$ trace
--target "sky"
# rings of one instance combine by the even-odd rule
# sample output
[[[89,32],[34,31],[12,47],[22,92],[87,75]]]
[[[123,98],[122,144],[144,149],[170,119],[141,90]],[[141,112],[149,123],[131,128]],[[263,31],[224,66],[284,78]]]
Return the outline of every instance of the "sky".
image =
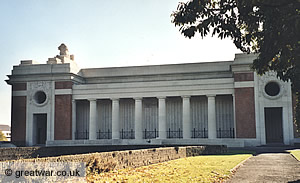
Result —
[[[230,39],[221,40],[215,37],[208,36],[203,39],[198,35],[191,39],[185,38],[171,22],[171,13],[176,10],[178,3],[185,0],[25,0],[0,0],[0,53],[1,57],[0,78],[0,124],[10,124],[11,104],[11,86],[6,84],[7,75],[11,74],[12,67],[19,64],[21,60],[34,60],[44,65],[48,59],[59,54],[58,47],[61,43],[65,43],[68,47],[70,54],[75,54],[75,60],[80,68],[118,67],[123,66],[167,64],[221,61],[233,60],[236,53],[240,53]]]

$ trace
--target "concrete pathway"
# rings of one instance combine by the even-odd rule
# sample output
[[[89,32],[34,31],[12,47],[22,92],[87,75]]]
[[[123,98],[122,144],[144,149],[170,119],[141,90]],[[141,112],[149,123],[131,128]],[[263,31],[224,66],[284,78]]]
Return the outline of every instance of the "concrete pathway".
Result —
[[[226,181],[229,183],[248,183],[257,182],[262,183],[277,182],[283,183],[288,182],[293,183],[298,182],[300,183],[300,162],[298,161],[288,153],[280,152],[282,153],[276,152],[278,153],[265,153],[259,154],[250,158],[241,166],[237,170],[237,171],[230,180]]]

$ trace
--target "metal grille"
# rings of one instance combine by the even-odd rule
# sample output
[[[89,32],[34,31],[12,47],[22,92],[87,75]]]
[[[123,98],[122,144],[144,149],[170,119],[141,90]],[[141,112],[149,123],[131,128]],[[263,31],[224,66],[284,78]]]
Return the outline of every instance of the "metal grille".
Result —
[[[121,139],[134,139],[135,138],[135,134],[132,128],[130,131],[124,131],[123,129],[120,131],[120,135]]]
[[[86,131],[80,132],[81,131],[76,131],[75,134],[75,139],[78,140],[85,140],[89,139],[89,133],[86,129]]]
[[[169,130],[167,132],[167,138],[183,138],[182,134],[182,130],[179,128],[178,130],[172,131],[171,131],[170,127]]]
[[[159,137],[158,136],[158,131],[156,129],[153,131],[147,131],[147,130],[146,128],[143,132],[143,135],[144,139],[151,139]]]
[[[204,128],[203,130],[196,130],[195,127],[192,131],[192,138],[208,138],[208,133],[207,129]]]
[[[108,129],[106,132],[104,131],[99,130],[97,133],[97,139],[111,139],[112,138],[112,134],[110,130]]]
[[[222,130],[220,127],[217,131],[217,138],[235,138],[235,135],[234,128],[230,128],[229,130]]]

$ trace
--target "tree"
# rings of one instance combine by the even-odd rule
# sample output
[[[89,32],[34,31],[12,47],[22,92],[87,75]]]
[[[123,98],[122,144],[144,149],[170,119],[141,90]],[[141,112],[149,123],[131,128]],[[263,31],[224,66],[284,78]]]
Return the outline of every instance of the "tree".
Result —
[[[3,133],[4,132],[0,131],[0,141],[7,141],[7,139]]]
[[[232,39],[236,47],[242,51],[248,53],[258,53],[258,58],[254,60],[252,67],[257,73],[261,75],[270,70],[277,72],[277,77],[284,81],[291,81],[293,91],[296,96],[296,109],[295,121],[298,131],[300,131],[300,0],[192,0],[185,3],[179,3],[177,10],[172,13],[172,23],[180,27],[180,32],[186,37],[191,38],[198,32],[202,38],[210,33],[217,36],[221,39],[228,37]]]

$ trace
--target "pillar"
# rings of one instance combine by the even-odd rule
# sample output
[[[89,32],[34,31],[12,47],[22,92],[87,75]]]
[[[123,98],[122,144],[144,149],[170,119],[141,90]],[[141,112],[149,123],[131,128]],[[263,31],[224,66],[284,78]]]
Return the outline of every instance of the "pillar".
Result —
[[[159,102],[158,104],[159,110],[159,139],[166,139],[167,135],[166,137],[166,130],[167,132],[166,125],[166,98],[164,97],[160,97],[158,98]]]
[[[96,140],[97,138],[97,100],[95,99],[89,99],[90,105],[90,115],[89,132],[89,140]]]
[[[236,112],[235,101],[235,96],[236,95],[232,94],[233,100],[233,113],[234,127],[234,138],[236,138],[236,113],[235,110]]]
[[[112,99],[112,139],[118,139],[120,138],[119,125],[119,99]]]
[[[209,139],[213,139],[217,138],[216,125],[216,114],[215,99],[216,95],[207,95],[208,99],[208,137]]]
[[[142,98],[135,98],[135,139],[143,139],[142,126]]]
[[[72,100],[72,140],[75,140],[76,124],[76,100]]]
[[[183,137],[184,139],[188,139],[191,138],[191,129],[190,112],[190,96],[183,96],[182,98],[183,102],[182,100],[183,109],[182,107],[183,111],[183,121],[182,119],[183,127]]]

